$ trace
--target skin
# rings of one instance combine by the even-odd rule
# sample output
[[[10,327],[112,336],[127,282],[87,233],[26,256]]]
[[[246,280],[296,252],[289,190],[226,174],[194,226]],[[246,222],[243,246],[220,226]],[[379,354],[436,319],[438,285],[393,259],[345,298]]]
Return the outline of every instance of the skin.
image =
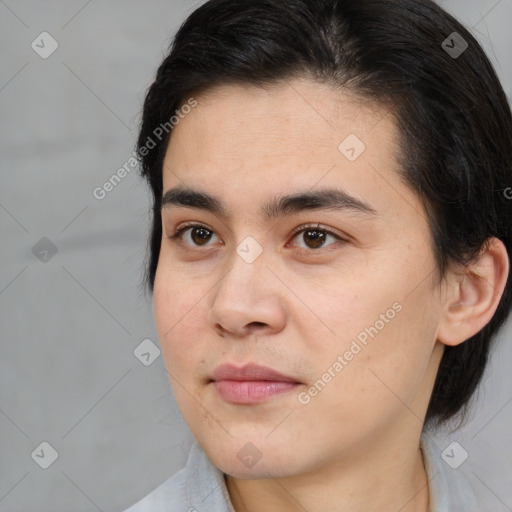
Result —
[[[213,463],[227,475],[226,482],[236,511],[344,511],[393,510],[427,512],[429,503],[428,483],[419,444],[425,414],[445,344],[460,344],[487,324],[496,308],[508,275],[508,259],[502,243],[496,239],[471,267],[451,271],[443,281],[437,281],[429,227],[417,195],[400,180],[396,155],[398,135],[393,116],[386,110],[307,79],[295,79],[270,87],[219,86],[197,96],[198,104],[174,129],[163,164],[163,191],[183,185],[218,197],[230,215],[225,218],[196,208],[169,206],[162,209],[163,236],[154,289],[155,321],[173,391],[188,426]],[[297,378],[299,387],[260,404],[238,405],[224,401],[210,382],[212,370],[226,361],[239,366],[251,361]],[[260,207],[275,196],[334,187],[370,203],[376,215],[340,210],[305,211],[270,221],[261,214]],[[397,302],[402,308],[306,405],[298,400],[350,347],[357,335],[374,324]],[[340,153],[338,146],[350,134],[356,134],[367,148],[353,163]],[[293,235],[294,229],[313,223],[347,240],[342,242],[328,234],[320,248],[303,231]],[[257,240],[264,252],[249,264],[235,250],[248,235]],[[262,456],[251,468],[243,464],[236,453],[250,442]],[[185,222],[196,222],[209,230],[210,238],[203,242],[191,228],[179,238],[171,238]]]

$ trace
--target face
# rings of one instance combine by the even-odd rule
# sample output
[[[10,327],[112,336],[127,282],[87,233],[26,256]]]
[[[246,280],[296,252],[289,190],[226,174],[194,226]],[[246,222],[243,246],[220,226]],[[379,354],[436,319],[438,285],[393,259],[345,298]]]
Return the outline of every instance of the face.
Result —
[[[391,114],[326,86],[306,80],[296,80],[267,89],[231,85],[218,87],[197,97],[198,104],[175,127],[164,159],[163,194],[173,189],[162,209],[163,234],[154,289],[154,315],[167,370],[180,409],[193,434],[217,468],[239,479],[306,474],[361,454],[396,435],[419,435],[442,351],[436,342],[443,292],[434,282],[435,265],[428,225],[417,196],[399,178],[396,158],[398,134]],[[215,197],[217,209],[203,198],[176,193],[179,188]],[[219,367],[226,364],[248,373],[219,374]],[[268,368],[289,379],[249,368],[250,363]],[[312,195],[295,201],[284,196]]]

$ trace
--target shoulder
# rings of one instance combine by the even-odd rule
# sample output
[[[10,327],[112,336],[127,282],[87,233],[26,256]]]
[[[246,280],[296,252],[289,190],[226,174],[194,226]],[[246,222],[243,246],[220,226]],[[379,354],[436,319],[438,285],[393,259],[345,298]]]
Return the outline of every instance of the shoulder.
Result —
[[[460,466],[464,456],[463,448],[455,442],[444,448],[440,448],[429,434],[424,432],[421,438],[421,448],[427,473],[431,506],[431,512],[481,512],[481,507],[478,503],[477,495]]]
[[[225,483],[224,475],[218,468],[214,466],[198,443],[196,441],[191,447],[185,468],[178,472],[137,503],[123,512],[234,512]]]
[[[142,499],[123,512],[169,512],[173,511],[180,512],[187,512],[186,479],[186,468],[183,468]]]

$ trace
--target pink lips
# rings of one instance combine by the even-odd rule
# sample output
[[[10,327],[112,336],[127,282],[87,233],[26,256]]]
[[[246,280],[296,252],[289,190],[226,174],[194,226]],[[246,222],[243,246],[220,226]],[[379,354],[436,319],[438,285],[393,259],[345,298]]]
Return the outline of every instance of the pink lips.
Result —
[[[270,368],[251,363],[240,368],[230,364],[224,364],[217,367],[213,373],[212,378],[213,384],[219,394],[228,402],[238,404],[250,404],[263,402],[277,395],[295,388],[300,384],[293,378],[282,374]]]

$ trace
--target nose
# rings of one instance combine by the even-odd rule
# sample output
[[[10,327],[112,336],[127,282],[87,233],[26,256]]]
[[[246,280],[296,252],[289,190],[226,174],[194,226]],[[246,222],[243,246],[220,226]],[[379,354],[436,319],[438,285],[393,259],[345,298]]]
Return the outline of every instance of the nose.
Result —
[[[268,267],[263,254],[255,261],[250,264],[237,254],[234,254],[232,265],[213,291],[213,302],[208,313],[208,324],[222,337],[229,336],[238,338],[253,334],[275,334],[283,329],[286,321],[286,310],[284,306],[283,293],[285,288]]]

